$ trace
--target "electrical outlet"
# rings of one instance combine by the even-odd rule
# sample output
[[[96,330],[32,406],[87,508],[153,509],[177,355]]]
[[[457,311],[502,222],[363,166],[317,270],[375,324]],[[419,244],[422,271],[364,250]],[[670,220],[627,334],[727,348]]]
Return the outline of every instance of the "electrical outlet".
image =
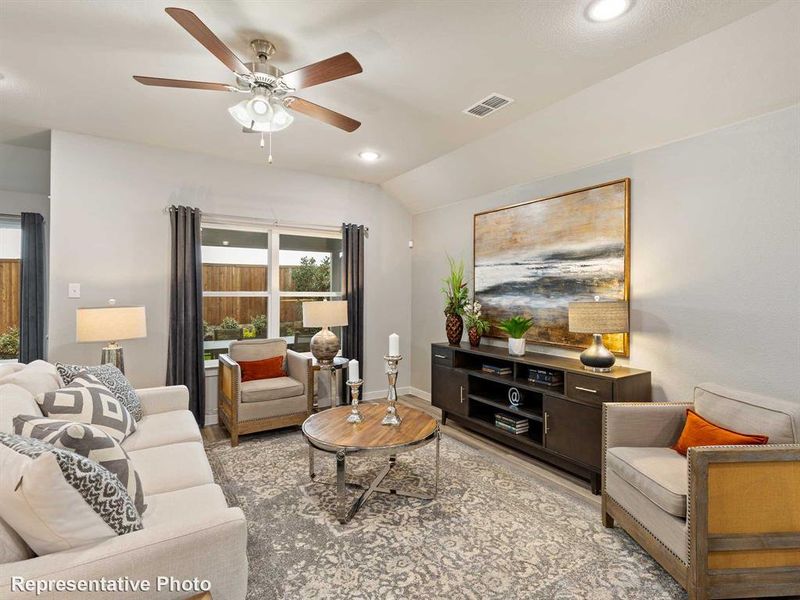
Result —
[[[80,283],[68,283],[68,298],[81,298]]]

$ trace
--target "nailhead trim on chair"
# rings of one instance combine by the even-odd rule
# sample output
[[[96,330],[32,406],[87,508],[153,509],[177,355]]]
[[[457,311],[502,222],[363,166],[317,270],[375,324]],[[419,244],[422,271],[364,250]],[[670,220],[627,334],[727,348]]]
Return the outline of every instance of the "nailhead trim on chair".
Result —
[[[654,406],[668,406],[673,407],[680,406],[686,408],[694,407],[694,403],[660,402],[656,403],[650,402],[626,402],[624,403],[603,403],[603,410],[604,412],[602,438],[603,436],[602,461],[602,494],[607,495],[606,488],[606,456],[608,448],[607,437],[607,415],[609,404],[619,404],[626,407],[631,406],[647,407]],[[655,542],[656,542],[688,568],[689,564],[668,547],[657,537],[639,520],[616,501],[613,497],[607,496],[616,506],[626,514],[648,533]],[[689,531],[689,504],[688,499],[690,497],[687,490],[687,532]],[[687,550],[687,557],[691,558],[688,532],[686,536]],[[691,478],[689,473],[689,485],[691,485]]]

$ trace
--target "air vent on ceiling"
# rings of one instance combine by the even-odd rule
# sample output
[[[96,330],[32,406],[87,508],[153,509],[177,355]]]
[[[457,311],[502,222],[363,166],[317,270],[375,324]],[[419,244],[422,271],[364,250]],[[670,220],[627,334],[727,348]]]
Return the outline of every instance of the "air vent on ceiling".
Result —
[[[477,103],[463,110],[462,112],[479,118],[483,118],[512,103],[514,100],[508,97],[495,93],[488,96]]]

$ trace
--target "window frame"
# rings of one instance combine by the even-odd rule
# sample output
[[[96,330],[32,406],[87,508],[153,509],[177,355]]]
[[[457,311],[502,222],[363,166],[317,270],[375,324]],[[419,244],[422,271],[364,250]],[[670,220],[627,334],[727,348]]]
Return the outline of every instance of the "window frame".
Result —
[[[286,235],[335,239],[343,239],[341,229],[318,227],[294,227],[277,224],[262,224],[254,223],[246,224],[230,222],[220,219],[204,218],[201,223],[201,228],[258,232],[267,234],[267,289],[263,291],[236,291],[202,290],[202,299],[217,297],[225,298],[262,297],[267,298],[267,338],[281,337],[292,343],[286,336],[280,336],[280,311],[282,298],[300,298],[343,299],[344,291],[317,292],[285,291],[280,289],[280,235]],[[206,366],[216,366],[217,360],[206,361]],[[201,265],[206,265],[201,250]]]

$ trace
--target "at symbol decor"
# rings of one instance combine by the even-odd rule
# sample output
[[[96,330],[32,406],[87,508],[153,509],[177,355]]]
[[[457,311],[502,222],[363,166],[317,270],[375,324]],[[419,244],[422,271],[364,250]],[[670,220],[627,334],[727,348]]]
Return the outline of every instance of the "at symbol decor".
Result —
[[[509,403],[513,406],[520,406],[520,393],[518,389],[514,387],[510,387],[508,391],[508,397]]]

